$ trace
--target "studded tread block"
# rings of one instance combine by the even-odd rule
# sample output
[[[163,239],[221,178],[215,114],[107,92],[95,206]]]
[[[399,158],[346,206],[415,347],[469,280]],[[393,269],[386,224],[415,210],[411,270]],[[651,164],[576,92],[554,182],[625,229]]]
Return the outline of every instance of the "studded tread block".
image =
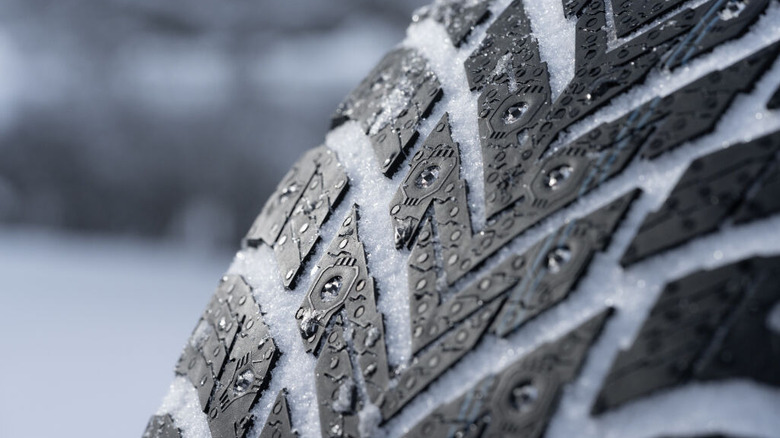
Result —
[[[774,31],[780,5],[769,0],[437,0],[414,13],[412,26],[423,26],[387,54],[336,109],[331,121],[336,132],[297,161],[263,207],[230,271],[218,288],[186,346],[175,371],[194,388],[193,408],[204,416],[213,437],[264,437],[321,436],[331,438],[382,436],[514,437],[573,436],[623,436],[611,428],[633,421],[655,427],[637,434],[662,437],[738,437],[740,429],[680,413],[686,424],[652,416],[665,396],[683,395],[693,411],[690,392],[706,386],[724,406],[731,402],[722,384],[731,382],[762,401],[780,398],[780,164],[780,60],[780,43]],[[151,433],[177,435],[181,416],[175,411],[150,420]],[[574,34],[572,41],[545,28],[554,12]],[[560,46],[571,43],[570,75],[561,82]],[[267,304],[254,301],[266,288],[277,291]],[[306,375],[276,371],[277,366],[300,366]],[[752,425],[773,437],[775,423]],[[435,44],[458,56],[438,57]],[[437,41],[420,41],[434,27]],[[354,149],[356,137],[367,147]]]

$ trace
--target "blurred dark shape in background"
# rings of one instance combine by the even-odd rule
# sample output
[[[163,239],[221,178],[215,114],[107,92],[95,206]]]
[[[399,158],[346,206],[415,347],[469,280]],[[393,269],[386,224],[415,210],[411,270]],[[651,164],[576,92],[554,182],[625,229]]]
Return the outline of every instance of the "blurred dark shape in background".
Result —
[[[402,39],[412,11],[427,1],[415,0],[0,0],[0,223],[179,240],[211,247],[235,246],[283,174],[303,151],[322,142],[329,125],[329,116],[344,95],[358,83],[388,49]]]

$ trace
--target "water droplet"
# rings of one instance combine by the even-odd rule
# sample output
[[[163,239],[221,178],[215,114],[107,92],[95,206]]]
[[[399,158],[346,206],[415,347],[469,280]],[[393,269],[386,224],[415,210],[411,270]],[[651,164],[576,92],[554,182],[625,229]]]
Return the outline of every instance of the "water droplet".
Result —
[[[504,115],[503,120],[505,124],[512,124],[521,119],[527,108],[527,103],[520,103],[512,106],[507,109]]]
[[[552,189],[556,189],[565,181],[570,177],[573,172],[573,168],[567,165],[563,165],[553,169],[548,172],[545,182],[548,188]]]
[[[334,276],[327,281],[323,286],[321,290],[320,295],[321,299],[325,302],[329,302],[334,300],[338,298],[342,285],[342,277],[338,276]]]
[[[539,390],[529,381],[524,381],[513,388],[511,393],[510,400],[512,406],[518,411],[522,413],[525,413],[533,409],[535,403],[539,396]]]
[[[438,166],[433,165],[426,168],[419,174],[414,184],[419,188],[424,189],[429,187],[435,182],[439,175],[440,171]]]
[[[234,391],[237,393],[243,393],[247,391],[251,386],[254,382],[255,378],[253,371],[251,369],[247,369],[239,374],[235,382],[234,387]]]
[[[553,250],[548,253],[547,260],[547,266],[548,270],[552,273],[556,273],[560,271],[565,264],[570,260],[572,255],[571,251],[568,247],[564,245]]]

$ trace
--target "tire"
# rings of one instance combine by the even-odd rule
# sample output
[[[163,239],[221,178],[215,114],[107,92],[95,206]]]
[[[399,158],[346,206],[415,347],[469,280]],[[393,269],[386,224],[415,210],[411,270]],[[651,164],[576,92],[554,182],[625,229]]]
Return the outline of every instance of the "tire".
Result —
[[[324,145],[307,152],[290,170],[261,211],[183,351],[170,391],[148,426],[144,437],[415,436],[625,437],[780,436],[780,169],[777,162],[780,150],[780,4],[766,0],[642,0],[440,1],[416,13],[404,43],[389,53],[337,109]]]

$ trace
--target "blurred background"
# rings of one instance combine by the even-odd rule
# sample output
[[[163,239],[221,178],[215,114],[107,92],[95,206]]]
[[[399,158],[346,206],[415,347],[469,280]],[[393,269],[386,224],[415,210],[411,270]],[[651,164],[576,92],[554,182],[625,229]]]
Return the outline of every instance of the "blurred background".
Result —
[[[390,47],[401,41],[413,11],[427,0],[0,0],[0,282],[0,386],[0,436],[138,437],[166,391],[179,352],[243,235],[280,178],[302,152],[323,142],[332,111]]]

